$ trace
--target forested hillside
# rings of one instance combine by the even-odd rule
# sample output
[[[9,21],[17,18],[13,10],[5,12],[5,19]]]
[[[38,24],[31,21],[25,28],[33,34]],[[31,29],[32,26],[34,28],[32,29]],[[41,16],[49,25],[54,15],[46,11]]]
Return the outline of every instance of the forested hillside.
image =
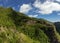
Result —
[[[57,32],[55,27],[54,24],[48,21],[43,19],[31,18],[26,15],[15,11],[11,8],[6,8],[0,7],[0,43],[60,43],[60,36],[58,32]]]

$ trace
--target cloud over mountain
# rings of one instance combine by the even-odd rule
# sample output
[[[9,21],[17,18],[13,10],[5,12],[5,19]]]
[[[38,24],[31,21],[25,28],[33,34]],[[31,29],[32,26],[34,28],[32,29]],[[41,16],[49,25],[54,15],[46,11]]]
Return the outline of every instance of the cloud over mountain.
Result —
[[[53,12],[54,11],[60,11],[60,4],[57,3],[52,1],[47,1],[42,4],[42,3],[37,0],[36,0],[34,4],[33,5],[40,10],[38,10],[38,13],[47,14],[49,14]]]
[[[39,15],[27,15],[30,17],[37,17]]]
[[[50,14],[54,12],[52,11],[60,11],[60,4],[56,2],[54,2],[54,0],[47,0],[43,3],[40,2],[42,1],[36,0],[32,5],[33,6],[38,9],[32,11],[43,14]],[[33,9],[33,7],[31,7],[31,5],[29,4],[23,4],[20,8],[20,12],[24,13],[28,13],[31,9]],[[56,0],[57,1],[59,0]]]
[[[28,13],[30,9],[31,11],[32,7],[28,4],[23,4],[20,8],[20,12],[24,13]]]

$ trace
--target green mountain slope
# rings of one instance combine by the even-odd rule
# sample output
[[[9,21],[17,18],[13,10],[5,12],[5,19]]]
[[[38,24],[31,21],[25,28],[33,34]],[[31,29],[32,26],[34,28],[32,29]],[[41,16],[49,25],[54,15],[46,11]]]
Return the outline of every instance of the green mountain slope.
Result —
[[[60,37],[56,30],[55,26],[50,22],[46,20],[42,19],[32,18],[28,17],[28,16],[21,13],[17,12],[10,8],[4,8],[0,7],[0,43],[60,43],[60,38],[59,40]]]

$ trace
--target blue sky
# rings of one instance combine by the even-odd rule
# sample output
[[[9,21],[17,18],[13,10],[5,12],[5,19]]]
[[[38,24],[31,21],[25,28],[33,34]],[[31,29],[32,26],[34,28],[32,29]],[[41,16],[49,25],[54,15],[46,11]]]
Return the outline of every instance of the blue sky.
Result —
[[[25,14],[29,16],[30,17],[43,18],[49,21],[54,22],[60,21],[60,0],[0,0],[0,6],[7,7],[11,7],[15,10]]]

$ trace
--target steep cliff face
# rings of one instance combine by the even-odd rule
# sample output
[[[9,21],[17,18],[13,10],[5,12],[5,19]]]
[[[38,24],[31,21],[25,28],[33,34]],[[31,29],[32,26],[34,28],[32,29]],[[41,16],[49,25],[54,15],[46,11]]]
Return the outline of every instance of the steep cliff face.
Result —
[[[56,28],[55,27],[52,23],[48,21],[43,19],[31,18],[26,15],[25,15],[21,13],[17,12],[10,8],[2,8],[1,6],[0,11],[0,42],[3,43],[60,43],[60,39],[58,38],[60,38],[58,33],[56,32]],[[5,39],[6,39],[6,40],[5,41]]]

